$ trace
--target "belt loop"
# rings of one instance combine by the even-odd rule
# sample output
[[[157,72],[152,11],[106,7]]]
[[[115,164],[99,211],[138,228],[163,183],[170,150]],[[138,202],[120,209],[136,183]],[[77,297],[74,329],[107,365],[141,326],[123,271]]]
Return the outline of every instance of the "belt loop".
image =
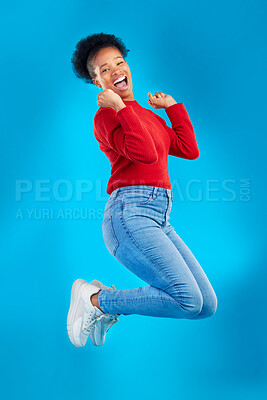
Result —
[[[157,196],[156,195],[158,188],[159,187],[154,187],[152,195],[152,197],[154,200]]]
[[[172,190],[171,189],[167,189],[167,192],[168,198],[172,200]]]
[[[120,192],[120,188],[118,188],[115,194],[115,200],[116,198],[117,197],[119,192]]]
[[[112,199],[116,199],[118,193],[120,189],[121,188],[118,188],[116,189],[112,192],[111,197]]]

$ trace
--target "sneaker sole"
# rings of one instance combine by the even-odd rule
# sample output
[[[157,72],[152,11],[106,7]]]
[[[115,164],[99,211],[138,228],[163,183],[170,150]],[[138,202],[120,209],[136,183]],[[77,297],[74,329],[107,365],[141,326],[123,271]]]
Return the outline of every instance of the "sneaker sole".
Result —
[[[67,329],[69,338],[72,343],[75,347],[82,347],[85,345],[83,345],[79,342],[75,340],[73,333],[73,322],[77,308],[78,304],[78,300],[80,296],[83,289],[88,283],[82,279],[78,279],[76,280],[75,280],[72,286],[71,295],[71,301],[69,310],[67,318]]]

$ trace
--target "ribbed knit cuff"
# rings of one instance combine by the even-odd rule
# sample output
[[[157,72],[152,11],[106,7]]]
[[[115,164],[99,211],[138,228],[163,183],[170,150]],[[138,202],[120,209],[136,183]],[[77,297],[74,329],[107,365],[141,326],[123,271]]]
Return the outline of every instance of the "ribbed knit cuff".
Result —
[[[185,108],[184,103],[177,103],[165,108],[165,110],[167,114],[170,119],[175,115],[175,117],[179,116],[179,115],[183,116],[185,112],[187,113]]]

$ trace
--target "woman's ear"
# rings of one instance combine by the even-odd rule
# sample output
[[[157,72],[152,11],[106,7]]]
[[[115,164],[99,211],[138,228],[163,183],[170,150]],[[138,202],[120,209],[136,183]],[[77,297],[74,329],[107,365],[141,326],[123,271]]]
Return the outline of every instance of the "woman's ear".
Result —
[[[101,89],[102,89],[102,87],[98,80],[95,78],[92,79],[92,80],[95,85]]]

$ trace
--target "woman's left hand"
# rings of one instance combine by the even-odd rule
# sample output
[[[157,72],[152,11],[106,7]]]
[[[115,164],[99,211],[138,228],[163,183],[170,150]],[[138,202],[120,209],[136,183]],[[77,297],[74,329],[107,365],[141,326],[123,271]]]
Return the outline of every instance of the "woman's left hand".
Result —
[[[152,107],[157,109],[162,108],[166,108],[172,105],[177,103],[172,97],[172,96],[165,94],[161,92],[155,92],[153,96],[150,92],[148,92],[149,98],[148,102]]]

